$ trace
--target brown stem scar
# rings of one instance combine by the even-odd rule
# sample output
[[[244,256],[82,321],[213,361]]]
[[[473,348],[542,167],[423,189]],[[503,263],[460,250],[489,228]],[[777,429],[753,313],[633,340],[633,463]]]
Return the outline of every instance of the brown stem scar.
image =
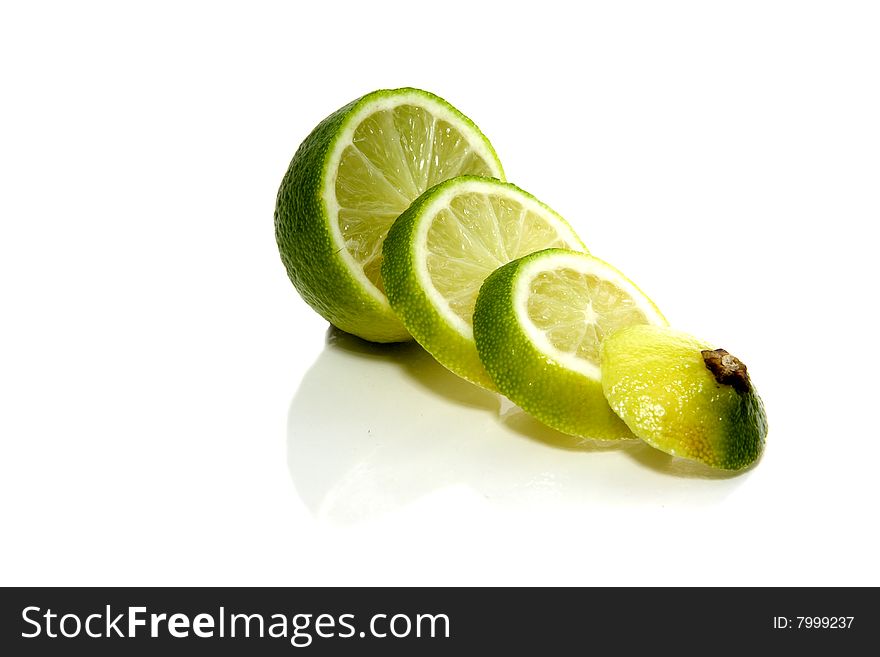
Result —
[[[724,385],[730,385],[739,392],[750,392],[751,386],[746,365],[723,349],[701,351],[705,365],[714,376],[718,383]]]

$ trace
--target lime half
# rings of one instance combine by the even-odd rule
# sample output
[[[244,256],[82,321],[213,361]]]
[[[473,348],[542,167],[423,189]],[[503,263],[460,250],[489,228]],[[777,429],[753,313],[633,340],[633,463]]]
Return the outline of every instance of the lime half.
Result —
[[[489,389],[495,389],[479,359],[473,337],[472,322],[473,309],[480,287],[487,276],[499,267],[526,254],[553,246],[585,250],[581,241],[562,217],[530,195],[512,184],[479,177],[466,176],[453,179],[434,187],[424,194],[395,222],[385,242],[382,274],[391,305],[415,339],[443,365],[465,379]]]
[[[442,99],[422,90],[408,88],[371,92],[336,111],[320,123],[299,147],[281,184],[275,210],[275,233],[281,256],[291,281],[309,305],[338,328],[371,341],[388,342],[411,339],[406,329],[393,312],[384,293],[380,272],[383,240],[395,219],[424,191],[442,181],[461,174],[475,174],[503,178],[503,170],[492,146],[474,123]]]
[[[629,429],[614,413],[603,396],[600,368],[600,345],[606,336],[619,328],[639,324],[666,325],[666,320],[651,300],[620,272],[606,263],[590,255],[558,249],[548,249],[517,260],[499,269],[488,278],[479,293],[474,314],[474,332],[479,355],[498,390],[526,411],[549,426],[565,433],[582,437],[605,440],[633,437]]]

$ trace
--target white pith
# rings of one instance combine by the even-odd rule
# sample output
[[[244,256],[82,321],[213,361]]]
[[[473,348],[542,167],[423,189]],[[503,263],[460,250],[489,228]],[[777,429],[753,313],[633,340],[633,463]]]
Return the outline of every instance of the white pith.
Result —
[[[579,239],[570,227],[560,218],[534,199],[513,189],[489,181],[477,180],[467,180],[451,185],[422,208],[413,241],[414,270],[422,288],[430,298],[433,306],[445,322],[463,337],[469,340],[473,339],[473,327],[453,310],[446,299],[434,285],[427,267],[427,248],[428,236],[433,220],[439,212],[449,207],[453,198],[475,193],[496,196],[505,196],[519,203],[528,211],[543,217],[556,228],[557,234],[568,243],[568,248],[580,251],[583,247]]]
[[[591,256],[559,253],[537,258],[527,264],[519,271],[513,292],[513,303],[516,321],[533,345],[543,354],[565,368],[579,373],[596,381],[600,381],[600,368],[595,364],[573,354],[561,351],[552,344],[544,331],[535,326],[528,314],[528,301],[534,279],[543,272],[561,269],[570,269],[581,274],[592,275],[610,282],[629,296],[647,319],[649,323],[665,325],[666,321],[656,308],[636,286],[611,266]]]
[[[350,253],[343,238],[339,225],[339,215],[340,207],[336,197],[336,185],[340,158],[345,149],[353,144],[353,136],[359,125],[369,116],[377,112],[386,111],[401,105],[411,105],[420,107],[431,113],[436,119],[444,121],[456,127],[475,153],[479,155],[496,176],[502,175],[495,155],[490,149],[482,136],[475,134],[475,128],[468,124],[447,107],[430,97],[417,92],[406,92],[384,97],[366,103],[349,116],[335,143],[334,148],[327,160],[326,171],[332,174],[325,177],[322,195],[328,214],[331,238],[338,254],[360,285],[384,309],[392,313],[387,297],[369,279],[365,273],[362,265]]]

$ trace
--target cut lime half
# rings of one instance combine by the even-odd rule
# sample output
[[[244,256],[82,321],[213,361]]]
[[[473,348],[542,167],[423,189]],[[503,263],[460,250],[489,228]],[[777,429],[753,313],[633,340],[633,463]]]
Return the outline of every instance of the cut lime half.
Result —
[[[393,312],[384,293],[380,272],[383,241],[391,224],[424,191],[442,181],[461,174],[473,174],[503,178],[503,170],[490,143],[469,118],[437,96],[421,90],[408,88],[376,91],[353,101],[322,121],[299,147],[278,192],[275,216],[276,240],[290,279],[305,300],[326,319],[339,328],[369,340],[386,342],[410,339],[409,334]]]

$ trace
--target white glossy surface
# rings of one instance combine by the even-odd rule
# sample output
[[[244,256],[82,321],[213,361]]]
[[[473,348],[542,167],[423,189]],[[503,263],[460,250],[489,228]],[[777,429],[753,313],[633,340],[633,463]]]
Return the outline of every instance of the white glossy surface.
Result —
[[[3,101],[0,105],[0,528],[0,584],[879,584],[876,469],[880,453],[872,350],[876,337],[876,222],[880,212],[880,113],[878,11],[872,3],[741,2],[736,9],[696,2],[510,5],[449,2],[446,16],[471,16],[466,50],[439,35],[434,4],[366,3],[240,5],[157,3],[139,11],[115,2],[9,6],[0,25]],[[564,215],[596,255],[617,266],[654,299],[673,325],[718,343],[746,361],[769,412],[768,450],[758,467],[739,477],[720,477],[637,445],[574,447],[497,398],[456,379],[415,346],[374,347],[332,331],[298,298],[284,275],[273,240],[272,217],[276,188],[298,143],[318,120],[362,92],[410,84],[436,91],[471,116],[494,142],[509,178]],[[418,57],[404,52],[414,25],[418,25]]]
[[[580,440],[547,428],[504,399],[461,380],[440,365],[416,345],[375,346],[331,329],[324,349],[304,377],[290,407],[288,419],[288,465],[298,494],[317,518],[348,526],[402,509],[424,497],[457,486],[503,510],[515,510],[525,504],[549,508],[569,506],[581,509],[632,504],[713,504],[725,499],[750,476],[730,477],[692,463],[670,458],[638,441],[615,443]],[[344,413],[337,412],[337,399],[348,399]]]

